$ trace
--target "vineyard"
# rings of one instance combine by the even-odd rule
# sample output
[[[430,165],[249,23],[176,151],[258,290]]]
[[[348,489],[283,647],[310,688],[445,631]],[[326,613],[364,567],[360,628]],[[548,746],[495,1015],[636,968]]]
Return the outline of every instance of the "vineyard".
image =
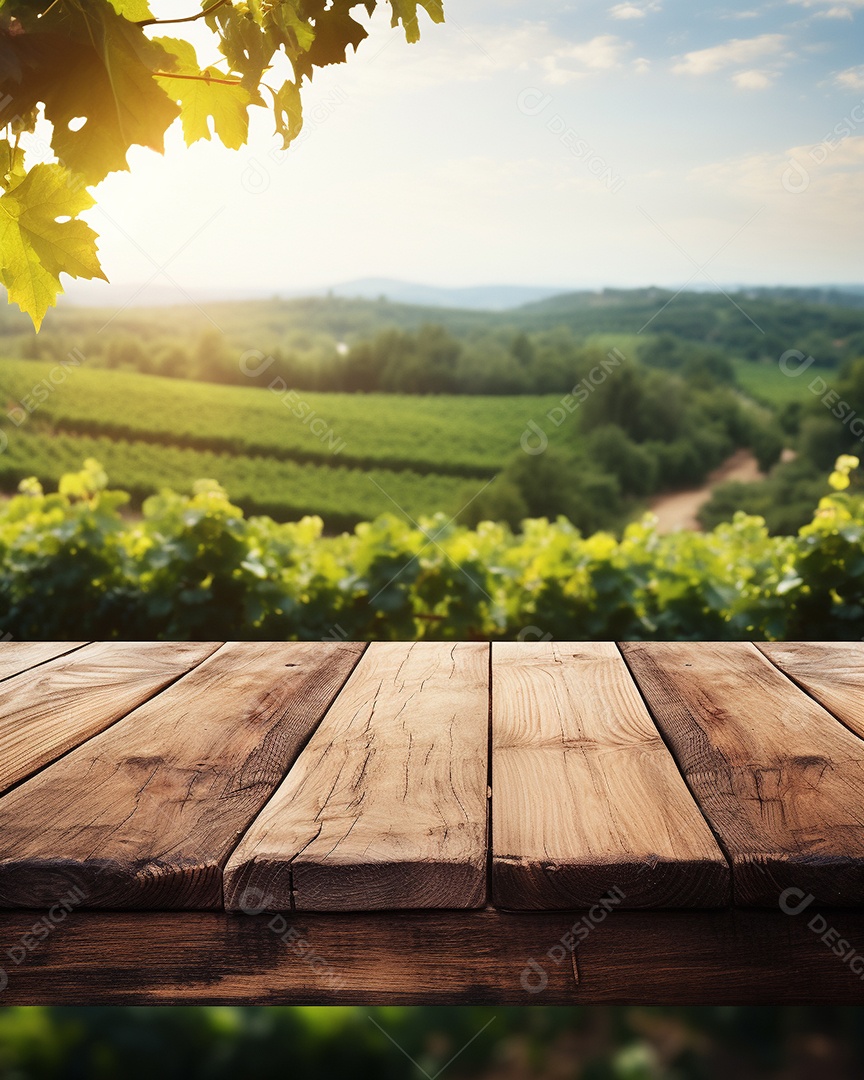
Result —
[[[31,419],[58,432],[153,442],[235,454],[393,469],[409,468],[458,476],[494,475],[507,455],[517,448],[526,424],[558,404],[558,397],[416,397],[369,394],[302,393],[267,389],[268,379],[259,386],[227,387],[121,372],[94,371],[70,361],[65,365],[5,360],[0,369],[0,400],[6,401],[7,418],[0,417],[8,432],[13,427],[8,414],[19,418],[38,393],[46,395],[33,411]]]
[[[813,376],[806,378],[791,378],[785,375],[777,363],[762,363],[738,360],[733,365],[737,382],[741,388],[755,400],[765,402],[776,407],[780,407],[795,403],[807,405],[814,395],[808,391],[808,385],[812,380]]]
[[[107,489],[108,479],[98,462],[89,461],[82,472],[65,475],[56,494],[45,494],[34,479],[0,509],[0,630],[19,639],[219,639],[540,639],[846,639],[864,637],[864,497],[857,492],[857,458],[842,456],[811,523],[794,536],[770,537],[762,519],[741,514],[710,532],[657,535],[651,518],[628,526],[620,540],[605,532],[584,538],[568,521],[527,520],[521,534],[489,521],[472,530],[449,523],[441,514],[414,527],[395,515],[383,515],[339,537],[325,538],[317,516],[281,525],[263,516],[248,521],[215,482],[200,481],[191,497],[165,492],[146,501],[142,521],[128,521],[121,512],[129,496]]]
[[[62,476],[77,467],[84,458],[98,458],[131,496],[134,507],[163,486],[189,492],[200,477],[218,477],[247,512],[268,514],[282,521],[316,513],[326,520],[329,530],[351,528],[359,522],[397,508],[414,517],[438,507],[455,514],[485,482],[478,479],[473,487],[465,479],[434,473],[421,475],[412,471],[364,470],[224,454],[95,437],[62,435],[51,437],[18,431],[0,458],[0,487],[12,491],[22,479],[34,475],[47,486],[56,487]]]
[[[282,521],[309,514],[321,515],[330,531],[344,529],[398,507],[413,517],[438,510],[453,515],[478,492],[517,448],[529,419],[540,418],[558,402],[554,397],[414,397],[387,395],[293,393],[262,388],[218,386],[122,372],[94,371],[75,365],[74,358],[60,365],[28,361],[5,361],[0,368],[0,447],[0,487],[8,491],[30,475],[51,486],[88,456],[99,459],[136,505],[164,486],[191,493],[193,483],[204,476],[219,480],[247,513],[266,513]]]

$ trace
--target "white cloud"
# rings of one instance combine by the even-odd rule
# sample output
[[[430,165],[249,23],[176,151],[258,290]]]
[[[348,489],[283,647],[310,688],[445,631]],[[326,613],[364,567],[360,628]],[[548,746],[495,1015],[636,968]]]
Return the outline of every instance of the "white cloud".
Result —
[[[650,70],[651,66],[650,60],[643,57],[637,57],[633,63],[633,69],[636,74],[645,74]]]
[[[810,9],[814,10],[816,16],[822,18],[832,18],[853,19],[854,11],[864,8],[864,0],[847,0],[839,5],[831,0],[788,0],[788,2]]]
[[[773,80],[773,76],[769,73],[758,70],[752,69],[736,73],[732,78],[735,85],[740,89],[753,90],[757,90],[764,89],[770,86]]]
[[[838,86],[855,91],[864,90],[864,65],[853,67],[840,72],[835,77],[835,82]]]
[[[784,187],[783,178],[792,163],[796,163],[796,174],[807,175],[808,195],[826,213],[835,209],[830,206],[831,196],[842,193],[845,203],[844,214],[853,203],[858,211],[858,218],[847,217],[847,229],[851,220],[859,221],[864,194],[860,181],[861,170],[864,165],[864,136],[854,134],[844,139],[831,150],[824,144],[795,146],[780,154],[772,153],[757,154],[698,167],[690,171],[689,178],[707,190],[719,192],[734,192],[737,197],[766,201],[774,199],[789,200],[789,187]]]
[[[757,37],[746,39],[734,39],[719,45],[704,49],[687,53],[672,69],[677,74],[704,75],[713,73],[728,67],[744,64],[781,51],[786,40],[785,34],[764,34]]]
[[[702,213],[719,224],[718,240],[704,239],[706,256],[748,222],[745,228],[708,269],[717,282],[751,280],[798,283],[860,279],[860,252],[864,239],[864,187],[861,183],[861,171],[864,164],[864,135],[846,138],[825,156],[822,148],[805,145],[717,160],[679,173],[673,185],[659,180],[656,189],[669,191],[665,205],[658,194],[655,204],[658,217],[673,235],[679,235],[694,256],[704,232],[695,221],[691,226],[678,225],[684,215]],[[659,216],[662,205],[667,207],[668,218]],[[652,205],[647,197],[638,192],[647,207]],[[635,179],[630,173],[627,183],[635,187]]]
[[[398,48],[399,36],[379,26],[365,54],[362,47],[354,63],[338,71],[339,86],[353,93],[353,83],[362,80],[363,92],[392,96],[394,84],[402,90],[419,90],[433,86],[477,83],[487,81],[503,74],[523,73],[527,80],[541,80],[554,85],[564,85],[591,75],[622,68],[630,56],[631,44],[613,35],[600,35],[582,42],[570,40],[552,31],[545,22],[522,22],[512,26],[498,27],[446,24],[424,38],[418,46]]]
[[[543,58],[542,63],[546,73],[547,81],[554,84],[564,84],[583,77],[591,72],[612,70],[621,66],[623,55],[630,46],[613,35],[600,35],[586,42],[559,47]]]
[[[340,69],[327,69],[338,73],[338,84],[349,93],[362,84],[362,93],[392,96],[394,85],[404,92],[446,85],[477,83],[487,81],[502,73],[535,70],[536,58],[548,55],[563,44],[562,39],[551,33],[543,23],[521,23],[511,27],[456,26],[453,22],[434,29],[440,32],[425,35],[419,44],[410,48],[399,48],[399,36],[385,24],[376,26],[365,51],[361,48],[352,63]]]
[[[619,3],[613,6],[608,12],[613,19],[624,20],[640,19],[651,13],[661,10],[661,3],[651,2],[639,4],[629,3]]]

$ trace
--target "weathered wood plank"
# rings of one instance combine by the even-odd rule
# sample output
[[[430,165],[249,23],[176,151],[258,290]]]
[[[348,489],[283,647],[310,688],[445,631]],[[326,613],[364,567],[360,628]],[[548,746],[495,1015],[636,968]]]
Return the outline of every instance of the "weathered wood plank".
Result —
[[[479,644],[373,644],[281,787],[238,846],[226,869],[225,897],[228,909],[242,908],[249,890],[265,896],[270,907],[306,910],[368,910],[386,908],[478,907],[485,901],[487,819],[488,645]]]
[[[492,645],[492,736],[493,896],[496,906],[512,909],[570,909],[590,904],[612,890],[625,907],[715,907],[730,903],[730,869],[647,711],[617,647],[612,643],[504,643]]]
[[[364,645],[335,643],[230,643],[167,691],[0,799],[0,906],[46,906],[72,886],[81,889],[88,907],[220,908],[222,904],[222,867],[239,837],[270,796],[361,656]]]
[[[657,722],[731,862],[735,900],[738,904],[776,907],[779,895],[788,887],[801,888],[824,904],[857,905],[864,903],[864,748],[861,741],[775,668],[753,645],[746,643],[631,643],[620,646]]]
[[[426,1004],[504,1002],[534,1004],[538,1000],[524,991],[520,982],[528,957],[541,954],[564,933],[570,918],[544,912],[521,916],[490,911],[453,912],[449,911],[260,915],[218,913],[127,913],[74,911],[15,966],[7,956],[45,915],[44,911],[0,913],[0,963],[7,969],[8,985],[2,996],[3,1004],[47,1003],[186,1004],[220,1003],[257,1004]],[[574,985],[574,968],[570,961],[551,971],[544,1001],[567,1001]]]
[[[864,912],[809,910],[797,917],[761,910],[617,911],[583,938],[584,913],[468,911],[233,915],[220,912],[193,913],[60,911],[56,923],[43,911],[0,912],[0,988],[3,1005],[194,1004],[513,1004],[863,1004]]]
[[[0,682],[46,663],[51,660],[72,652],[84,646],[87,642],[34,642],[0,641]]]
[[[0,793],[126,715],[208,657],[219,647],[219,643],[114,642],[92,644],[0,684]]]
[[[864,642],[796,643],[756,643],[756,647],[774,664],[860,737],[864,738]]]
[[[769,910],[732,908],[716,912],[624,911],[612,915],[577,946],[579,983],[576,1000],[593,1004],[673,1004],[680,1005],[739,1004],[864,1004],[864,912],[812,908],[796,917]],[[832,950],[840,947],[843,956]]]

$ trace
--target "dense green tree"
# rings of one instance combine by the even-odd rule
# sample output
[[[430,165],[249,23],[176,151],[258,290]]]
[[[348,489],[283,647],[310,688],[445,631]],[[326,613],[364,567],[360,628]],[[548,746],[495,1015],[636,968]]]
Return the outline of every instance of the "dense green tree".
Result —
[[[585,442],[584,453],[592,468],[601,473],[607,473],[617,479],[622,491],[640,497],[648,495],[657,490],[658,480],[658,458],[649,449],[632,441],[621,428],[613,424],[593,429]]]

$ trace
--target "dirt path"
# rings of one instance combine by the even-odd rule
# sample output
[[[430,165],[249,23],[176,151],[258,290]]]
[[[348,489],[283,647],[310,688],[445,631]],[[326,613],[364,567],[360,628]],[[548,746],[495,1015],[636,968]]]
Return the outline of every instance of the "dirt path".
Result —
[[[755,458],[749,450],[741,449],[708,476],[701,488],[659,495],[648,507],[658,518],[658,532],[665,533],[683,530],[702,531],[696,515],[703,504],[708,501],[714,488],[721,483],[728,481],[754,482],[764,478]]]

